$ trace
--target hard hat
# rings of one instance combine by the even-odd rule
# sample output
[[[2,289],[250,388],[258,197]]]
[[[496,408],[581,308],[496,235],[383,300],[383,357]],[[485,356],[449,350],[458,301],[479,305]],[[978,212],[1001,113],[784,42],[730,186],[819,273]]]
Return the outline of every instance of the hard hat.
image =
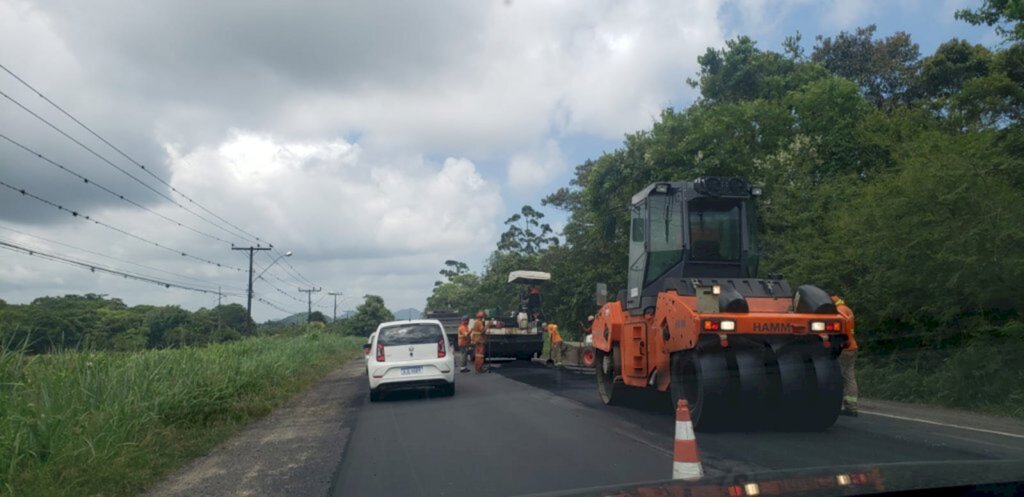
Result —
[[[548,331],[551,332],[557,331],[558,328],[557,325],[552,323],[548,325]]]
[[[462,316],[461,318],[461,322],[465,323],[468,322],[469,318],[468,316]]]

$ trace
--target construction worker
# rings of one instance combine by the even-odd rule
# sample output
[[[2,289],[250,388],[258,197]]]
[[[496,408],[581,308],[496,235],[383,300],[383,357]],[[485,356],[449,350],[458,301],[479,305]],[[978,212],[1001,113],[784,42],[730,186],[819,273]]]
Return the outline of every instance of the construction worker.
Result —
[[[559,332],[556,324],[549,324],[547,328],[548,330],[550,341],[550,360],[554,362],[554,366],[557,368],[562,366],[562,361],[565,344]]]
[[[468,324],[469,320],[468,316],[463,316],[459,325],[457,335],[461,367],[459,372],[468,372],[470,367],[468,367],[471,348],[470,333]]]
[[[486,313],[481,309],[476,315],[476,319],[472,327],[471,335],[472,341],[475,347],[474,354],[474,362],[476,374],[485,372],[484,368],[485,360],[485,346],[486,342],[485,323]]]
[[[858,416],[858,388],[855,373],[855,364],[858,347],[854,334],[854,317],[853,312],[839,296],[831,296],[839,313],[850,319],[851,324],[847,333],[848,340],[839,357],[839,362],[843,383],[843,398],[841,414],[854,417]]]

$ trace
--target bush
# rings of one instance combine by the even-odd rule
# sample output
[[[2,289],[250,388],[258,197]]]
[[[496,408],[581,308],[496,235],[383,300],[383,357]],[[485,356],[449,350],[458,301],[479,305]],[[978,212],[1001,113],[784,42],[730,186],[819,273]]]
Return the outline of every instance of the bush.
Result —
[[[6,348],[0,349],[0,459],[0,494],[41,495],[134,495],[181,463],[218,443],[251,418],[263,415],[319,375],[358,353],[360,340],[321,333],[291,337],[262,337],[205,347],[135,352],[68,352],[31,356]]]

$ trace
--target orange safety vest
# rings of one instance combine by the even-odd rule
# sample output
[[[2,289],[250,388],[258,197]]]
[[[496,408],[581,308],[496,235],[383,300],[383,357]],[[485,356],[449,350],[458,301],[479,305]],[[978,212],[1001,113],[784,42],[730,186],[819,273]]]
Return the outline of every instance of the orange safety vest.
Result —
[[[846,305],[844,300],[836,296],[833,296],[833,300],[839,313],[846,317],[850,320],[850,326],[846,333],[848,338],[848,342],[845,350],[854,351],[858,351],[858,345],[855,338],[854,314],[851,308]]]
[[[481,344],[485,343],[486,339],[485,328],[483,320],[479,319],[474,322],[472,333],[472,339],[474,344]]]
[[[550,338],[552,344],[559,343],[563,341],[562,337],[561,337],[559,332],[556,330],[549,330]]]
[[[464,324],[460,324],[457,331],[458,339],[458,345],[461,347],[469,345],[470,340],[468,327]]]

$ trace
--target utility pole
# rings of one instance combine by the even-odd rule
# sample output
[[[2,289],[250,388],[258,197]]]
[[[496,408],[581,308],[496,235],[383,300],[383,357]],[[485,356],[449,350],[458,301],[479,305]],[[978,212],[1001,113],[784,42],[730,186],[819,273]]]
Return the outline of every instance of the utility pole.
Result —
[[[221,287],[219,284],[218,289],[218,306],[219,308],[222,304],[222,298]]]
[[[319,292],[323,289],[318,287],[316,288],[305,289],[299,288],[297,291],[307,293],[308,308],[307,315],[307,323],[310,322],[311,314],[311,294],[314,293]]]
[[[247,295],[247,315],[250,321],[252,321],[251,307],[253,296],[253,256],[256,251],[268,251],[272,249],[272,246],[263,247],[258,244],[254,247],[236,247],[232,244],[232,250],[241,250],[249,252],[248,288]]]
[[[337,308],[338,296],[342,296],[344,294],[341,292],[328,292],[328,295],[330,295],[334,297],[334,307],[332,319],[332,322],[337,320]]]

